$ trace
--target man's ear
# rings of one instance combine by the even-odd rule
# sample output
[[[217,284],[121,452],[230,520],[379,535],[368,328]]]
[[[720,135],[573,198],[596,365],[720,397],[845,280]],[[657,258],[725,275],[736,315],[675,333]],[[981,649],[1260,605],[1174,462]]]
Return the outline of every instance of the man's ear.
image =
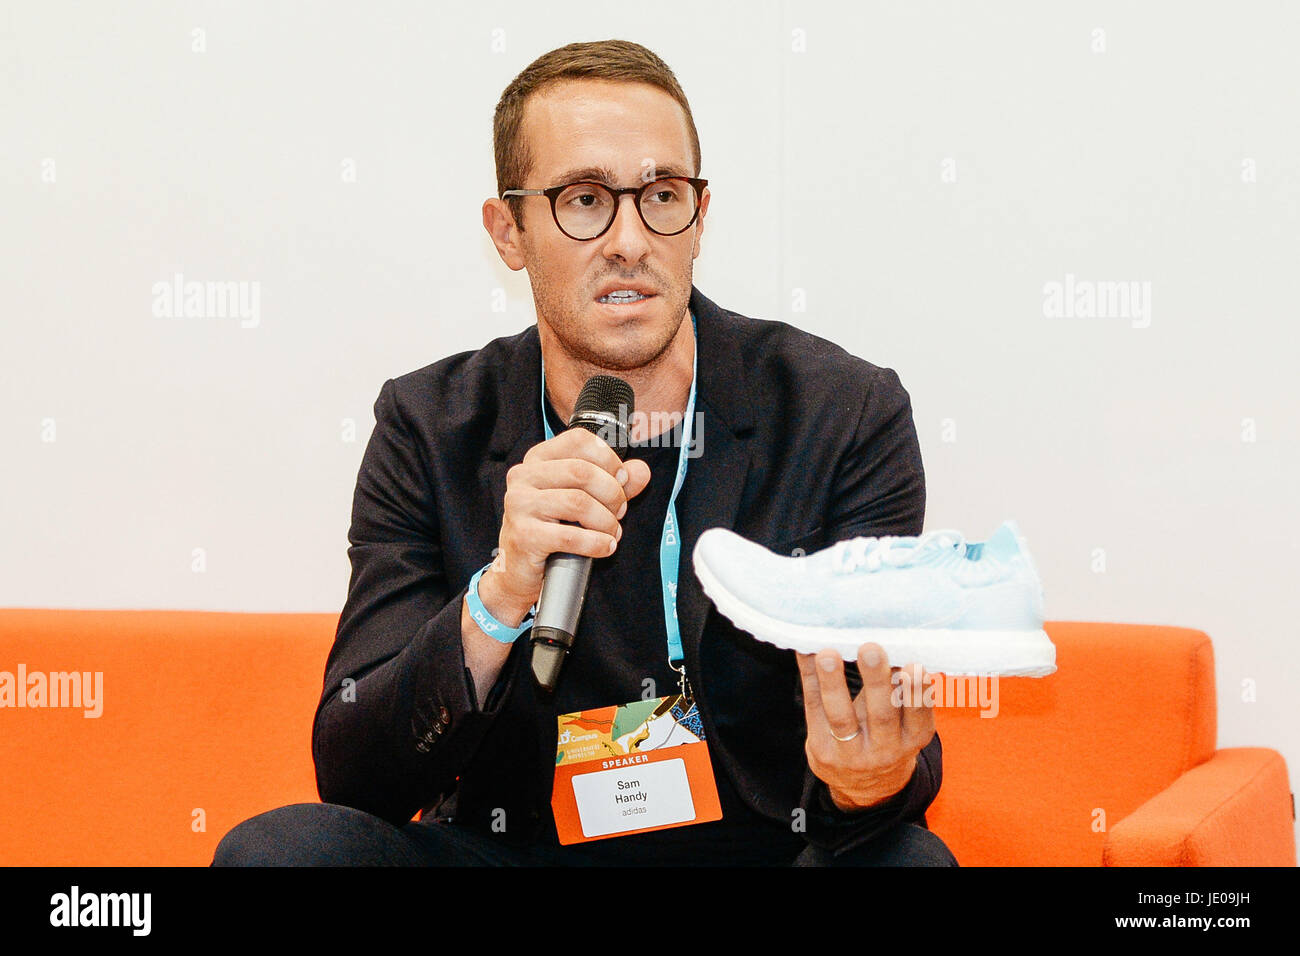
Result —
[[[526,261],[523,251],[519,228],[507,203],[502,199],[491,198],[486,200],[482,208],[483,224],[504,263],[513,271],[519,271],[525,267]]]
[[[697,258],[700,253],[700,241],[704,228],[705,218],[707,214],[711,194],[707,186],[701,198],[701,206],[699,211],[698,218],[693,230],[694,235],[692,259]]]

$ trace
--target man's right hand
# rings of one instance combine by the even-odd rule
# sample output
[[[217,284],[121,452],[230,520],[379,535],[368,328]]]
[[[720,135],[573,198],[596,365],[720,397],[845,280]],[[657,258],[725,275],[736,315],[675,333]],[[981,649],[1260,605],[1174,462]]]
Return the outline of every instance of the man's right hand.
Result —
[[[499,536],[499,550],[491,569],[480,580],[480,595],[489,611],[496,612],[488,597],[495,598],[510,619],[498,618],[515,627],[540,596],[547,557],[555,551],[600,558],[612,554],[622,533],[620,522],[625,514],[629,500],[644,490],[650,479],[649,467],[640,459],[621,461],[615,451],[587,429],[571,428],[531,448],[521,462],[507,471],[503,521]],[[481,586],[491,580],[489,594],[484,594]]]
[[[503,518],[496,559],[479,580],[479,596],[486,610],[508,626],[517,626],[540,597],[546,562],[550,553],[563,552],[599,558],[612,554],[622,533],[620,521],[626,513],[628,501],[642,492],[650,481],[650,470],[641,459],[620,460],[616,452],[587,429],[571,428],[530,448],[522,461],[507,472]],[[467,603],[462,612],[462,633],[466,664],[474,675],[480,701],[495,681],[510,648],[484,635],[469,615]]]

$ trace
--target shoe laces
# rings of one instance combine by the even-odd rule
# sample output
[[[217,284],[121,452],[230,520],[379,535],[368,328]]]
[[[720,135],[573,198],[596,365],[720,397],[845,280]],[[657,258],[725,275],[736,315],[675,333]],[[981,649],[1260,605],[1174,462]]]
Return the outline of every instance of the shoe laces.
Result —
[[[833,558],[833,566],[838,573],[851,573],[860,568],[872,573],[885,566],[898,567],[909,564],[924,550],[935,550],[929,547],[932,543],[940,550],[952,549],[965,539],[958,531],[945,530],[931,532],[919,537],[893,536],[871,537],[860,537],[837,543]]]

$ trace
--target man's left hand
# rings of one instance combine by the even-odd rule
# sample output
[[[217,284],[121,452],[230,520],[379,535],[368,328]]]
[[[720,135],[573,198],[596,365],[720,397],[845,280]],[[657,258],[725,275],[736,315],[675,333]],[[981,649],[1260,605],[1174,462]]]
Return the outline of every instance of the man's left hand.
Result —
[[[883,803],[906,786],[916,766],[918,753],[929,743],[935,732],[932,700],[928,705],[922,692],[929,675],[916,663],[894,670],[907,670],[909,680],[901,684],[900,707],[892,699],[894,690],[889,663],[883,649],[873,642],[859,647],[858,664],[863,686],[855,699],[851,697],[841,656],[833,651],[797,655],[801,674],[807,730],[806,755],[813,773],[827,784],[832,801],[843,811],[852,812]]]

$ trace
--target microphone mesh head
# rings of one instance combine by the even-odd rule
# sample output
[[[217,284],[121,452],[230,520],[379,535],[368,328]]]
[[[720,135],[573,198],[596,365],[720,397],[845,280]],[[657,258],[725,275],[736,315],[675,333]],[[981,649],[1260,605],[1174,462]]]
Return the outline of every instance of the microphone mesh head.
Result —
[[[634,411],[634,391],[626,381],[614,376],[596,375],[588,379],[581,390],[576,402],[570,424],[585,428],[600,437],[618,453],[620,458],[625,458],[629,439],[628,424]],[[592,416],[609,417],[617,420],[617,426],[592,421]]]
[[[595,375],[588,379],[581,390],[575,405],[575,414],[581,412],[599,412],[619,416],[621,405],[625,407],[625,416],[630,417],[633,411],[634,401],[633,389],[627,382],[614,376],[604,375]]]

